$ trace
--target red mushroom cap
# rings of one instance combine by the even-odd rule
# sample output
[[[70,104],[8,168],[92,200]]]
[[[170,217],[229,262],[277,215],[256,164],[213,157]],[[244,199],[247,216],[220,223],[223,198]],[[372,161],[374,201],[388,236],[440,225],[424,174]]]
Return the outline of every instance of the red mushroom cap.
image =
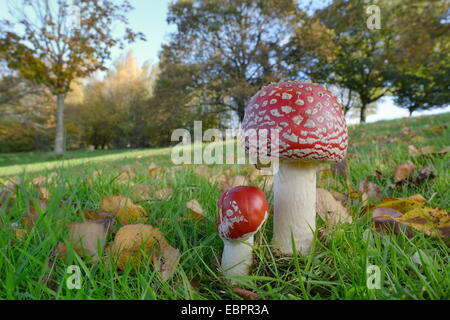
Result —
[[[238,186],[224,192],[221,196],[218,202],[218,232],[220,237],[225,240],[229,240],[245,238],[257,232],[267,217],[268,205],[265,195],[259,188],[252,186]]]
[[[336,97],[322,85],[297,81],[287,81],[267,85],[253,96],[246,108],[242,128],[244,132],[250,129],[255,129],[257,133],[262,129],[279,129],[279,141],[270,141],[270,137],[259,145],[249,143],[245,136],[241,138],[246,151],[261,156],[262,148],[268,147],[266,152],[269,157],[276,151],[281,159],[297,159],[327,161],[340,161],[345,157],[348,141],[348,133],[345,118],[340,104]]]

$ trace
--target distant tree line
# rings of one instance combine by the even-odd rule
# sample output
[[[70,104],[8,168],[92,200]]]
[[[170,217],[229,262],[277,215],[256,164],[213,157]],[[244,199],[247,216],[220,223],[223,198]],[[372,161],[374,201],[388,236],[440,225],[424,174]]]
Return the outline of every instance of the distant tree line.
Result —
[[[0,59],[3,63],[0,84],[0,111],[6,115],[0,118],[0,151],[33,150],[49,146],[58,128],[58,114],[53,106],[58,100],[58,92],[64,92],[66,109],[64,115],[65,148],[79,148],[91,145],[97,148],[152,147],[169,145],[171,133],[175,128],[191,128],[194,120],[202,120],[204,129],[212,127],[227,128],[232,119],[242,120],[246,104],[254,93],[267,83],[284,79],[301,79],[327,84],[340,97],[345,114],[357,116],[363,123],[383,97],[391,96],[396,104],[410,112],[447,106],[450,102],[450,26],[448,1],[400,0],[369,2],[362,0],[333,0],[325,5],[320,1],[302,2],[294,0],[179,0],[170,2],[167,21],[177,27],[162,47],[158,66],[139,66],[131,53],[118,60],[104,78],[92,76],[94,71],[104,69],[104,62],[109,56],[109,51],[98,52],[96,56],[85,56],[75,50],[74,69],[60,70],[65,90],[56,90],[40,73],[55,73],[53,64],[44,69],[39,62],[47,63],[43,51],[16,49],[17,54],[34,62],[18,67],[17,60],[8,56],[8,45],[21,45],[12,31],[0,33]],[[114,39],[108,29],[104,34],[92,35],[97,42],[86,39],[80,34],[72,35],[71,41],[95,51],[91,44],[115,45],[120,41],[136,41],[140,35],[129,30],[124,40]],[[99,25],[111,20],[109,14],[124,16],[131,8],[126,1],[123,7],[114,6],[112,2],[102,0],[112,6],[98,17]],[[97,0],[84,0],[86,6],[103,1]],[[35,40],[45,48],[46,37]],[[68,40],[57,33],[62,44]],[[94,21],[89,20],[92,29],[96,27]]]

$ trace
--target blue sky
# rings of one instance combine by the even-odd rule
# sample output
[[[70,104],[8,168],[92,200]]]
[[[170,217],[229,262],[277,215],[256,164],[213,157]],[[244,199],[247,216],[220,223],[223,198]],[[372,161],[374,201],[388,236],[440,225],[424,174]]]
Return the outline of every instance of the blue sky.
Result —
[[[166,17],[170,0],[130,0],[131,4],[136,8],[128,16],[131,29],[142,32],[146,35],[147,41],[134,43],[128,46],[125,51],[132,50],[139,61],[142,64],[148,61],[152,63],[157,63],[158,59],[158,55],[162,44],[167,40],[167,35],[176,30],[175,26],[167,24]],[[389,97],[382,100],[379,104],[378,110],[376,114],[367,117],[367,121],[370,122],[387,119],[393,119],[408,116],[408,111],[397,107],[392,102]],[[446,112],[450,112],[450,105],[449,107],[431,111],[417,112],[413,115],[431,114]],[[8,0],[0,0],[0,18],[5,17],[7,10],[7,4]],[[112,60],[119,58],[124,52],[114,48]],[[350,119],[349,123],[355,123],[359,120]]]

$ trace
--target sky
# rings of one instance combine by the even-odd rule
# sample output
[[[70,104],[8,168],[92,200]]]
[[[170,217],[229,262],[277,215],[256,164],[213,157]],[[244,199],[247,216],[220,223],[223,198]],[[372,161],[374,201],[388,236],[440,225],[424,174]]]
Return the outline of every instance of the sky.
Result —
[[[177,31],[175,25],[168,25],[166,20],[168,11],[168,5],[171,0],[129,0],[135,9],[129,13],[128,18],[129,18],[130,26],[133,30],[143,32],[148,40],[144,42],[142,41],[128,45],[124,53],[118,49],[114,49],[112,53],[112,61],[117,59],[128,50],[132,50],[138,61],[142,64],[149,62],[153,64],[158,62],[158,56],[160,51],[161,45],[167,41],[169,32]],[[380,120],[396,119],[408,116],[408,111],[395,106],[390,97],[388,97],[379,102],[376,114],[367,116],[367,122],[374,122]],[[429,111],[415,112],[413,116],[450,112],[450,105],[449,107]],[[7,4],[8,0],[0,0],[0,18],[4,18],[7,11]],[[349,119],[349,123],[357,123],[359,119]]]

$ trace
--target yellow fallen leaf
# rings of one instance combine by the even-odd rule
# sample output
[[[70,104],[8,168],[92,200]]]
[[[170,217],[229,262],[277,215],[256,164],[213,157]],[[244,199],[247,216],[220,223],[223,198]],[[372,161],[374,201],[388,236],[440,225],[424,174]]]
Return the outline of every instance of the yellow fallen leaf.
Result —
[[[401,216],[382,215],[380,218],[391,219],[397,222],[415,229],[431,236],[439,236],[445,238],[450,237],[450,213],[443,209],[437,208],[429,207],[418,201],[410,200],[396,200],[394,201],[386,202],[376,206],[375,209],[380,208],[388,208],[396,211],[402,214]]]
[[[14,228],[14,232],[15,236],[18,241],[22,241],[25,240],[28,234],[28,231],[24,229]]]

